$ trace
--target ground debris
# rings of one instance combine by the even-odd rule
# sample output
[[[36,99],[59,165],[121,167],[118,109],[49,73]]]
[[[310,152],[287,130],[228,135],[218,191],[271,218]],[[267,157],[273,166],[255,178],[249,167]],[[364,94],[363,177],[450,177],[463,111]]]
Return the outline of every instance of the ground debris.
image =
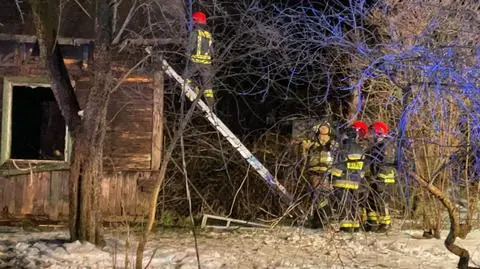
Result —
[[[420,231],[403,232],[397,231],[387,235],[368,233],[353,234],[332,233],[290,228],[279,228],[270,230],[259,229],[237,231],[236,233],[203,231],[198,234],[198,250],[202,268],[212,269],[241,268],[260,268],[271,269],[294,268],[421,268],[422,263],[432,265],[428,268],[454,268],[458,259],[448,252],[439,240],[416,240],[411,238],[411,233],[421,235]],[[67,242],[67,231],[57,232],[23,232],[0,235],[0,268],[48,268],[52,269],[69,268],[123,268],[127,249],[123,235],[107,235],[105,247],[100,249],[89,243]],[[153,234],[144,255],[144,264],[150,263],[149,268],[198,268],[193,236],[186,232],[165,232],[157,234]],[[480,231],[473,231],[466,240],[460,240],[463,246],[471,249],[472,262],[478,262],[480,258],[478,247]],[[134,262],[136,241],[132,236],[129,240],[128,254],[130,263]]]

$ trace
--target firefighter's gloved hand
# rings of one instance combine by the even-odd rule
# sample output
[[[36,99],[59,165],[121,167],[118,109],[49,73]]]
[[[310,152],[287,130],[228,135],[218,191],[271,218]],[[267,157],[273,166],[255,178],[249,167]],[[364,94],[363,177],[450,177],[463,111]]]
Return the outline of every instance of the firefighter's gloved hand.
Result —
[[[206,99],[206,102],[209,107],[212,111],[213,113],[215,109],[215,99],[210,97],[210,98],[208,97],[204,99]]]
[[[310,140],[305,140],[303,141],[302,142],[302,146],[305,150],[306,149],[310,148],[313,144],[314,143]]]

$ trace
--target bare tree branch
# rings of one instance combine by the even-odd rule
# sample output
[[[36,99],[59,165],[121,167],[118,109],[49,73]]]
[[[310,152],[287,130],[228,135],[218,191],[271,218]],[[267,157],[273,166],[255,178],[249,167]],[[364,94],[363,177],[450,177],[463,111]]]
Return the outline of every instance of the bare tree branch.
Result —
[[[19,13],[22,23],[23,24],[25,23],[23,13],[20,6],[21,0],[15,0],[15,4]]]
[[[91,15],[89,13],[78,0],[74,0],[75,2],[87,16],[91,19],[92,19]]]
[[[183,44],[184,40],[180,38],[164,38],[150,39],[137,38],[133,39],[125,39],[120,46],[120,51],[124,50],[127,46],[143,46],[154,45],[158,46],[171,45],[178,45]]]
[[[121,37],[127,26],[129,24],[135,13],[138,8],[137,5],[138,0],[135,0],[132,4],[130,8],[129,12],[124,22],[112,42],[113,45],[117,45],[120,41]]]

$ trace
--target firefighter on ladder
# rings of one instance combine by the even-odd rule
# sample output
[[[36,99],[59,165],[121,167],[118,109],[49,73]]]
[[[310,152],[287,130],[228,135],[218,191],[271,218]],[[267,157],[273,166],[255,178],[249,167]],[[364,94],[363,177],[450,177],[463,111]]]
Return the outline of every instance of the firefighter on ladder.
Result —
[[[206,23],[207,17],[203,12],[197,11],[192,14],[192,17],[194,28],[190,36],[188,51],[190,54],[190,61],[186,71],[187,80],[187,86],[192,86],[197,94],[201,93],[198,86],[199,84],[203,91],[203,95],[205,98],[208,105],[209,105],[212,109],[215,101],[213,88],[212,75],[213,40],[212,35],[206,28]]]
[[[364,178],[364,148],[360,145],[359,141],[365,137],[368,132],[368,125],[362,121],[356,120],[346,132],[346,138],[343,139],[339,155],[331,172],[333,180],[333,184],[336,200],[336,208],[339,212],[340,224],[340,230],[347,232],[358,232],[360,227],[359,211],[358,213],[359,205],[359,188]]]
[[[385,232],[391,224],[391,217],[388,208],[388,201],[389,191],[395,182],[396,174],[396,170],[394,166],[395,160],[394,146],[391,142],[387,140],[389,129],[387,124],[381,121],[377,121],[369,128],[372,134],[373,142],[368,154],[370,167],[370,175],[368,178],[370,188],[368,192],[366,214],[367,212],[367,219],[365,227],[367,231]]]
[[[332,127],[328,121],[324,121],[319,124],[315,125],[313,129],[315,136],[314,140],[306,140],[302,141],[303,153],[307,161],[308,169],[308,178],[313,190],[312,195],[313,200],[312,209],[312,228],[323,228],[327,222],[330,215],[331,215],[329,201],[328,197],[331,191],[330,172],[333,161],[333,152],[337,149],[337,144],[333,136],[333,132]]]

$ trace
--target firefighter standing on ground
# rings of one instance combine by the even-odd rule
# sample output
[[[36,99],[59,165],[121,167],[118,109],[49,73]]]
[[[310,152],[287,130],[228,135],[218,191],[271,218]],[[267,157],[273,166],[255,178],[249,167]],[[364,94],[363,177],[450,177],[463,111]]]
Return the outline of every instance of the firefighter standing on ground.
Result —
[[[368,193],[367,204],[367,220],[365,228],[368,231],[384,232],[391,224],[391,217],[389,213],[387,201],[388,201],[389,191],[388,191],[395,182],[396,172],[394,165],[395,155],[394,151],[395,147],[391,142],[387,140],[389,129],[387,124],[378,120],[370,128],[373,138],[373,144],[368,155],[369,156],[370,172],[369,181],[370,189]]]
[[[194,88],[197,94],[200,93],[198,85],[203,89],[203,94],[208,104],[212,109],[215,102],[212,79],[212,68],[213,40],[212,35],[206,28],[206,15],[202,12],[194,12],[192,15],[192,19],[194,24],[194,28],[190,36],[188,51],[190,54],[190,61],[187,67],[187,85],[192,85],[192,80],[196,82]]]
[[[355,121],[350,128],[347,128],[346,137],[342,142],[340,152],[331,173],[333,178],[333,186],[335,191],[336,203],[336,207],[339,211],[340,225],[340,230],[352,232],[359,231],[360,225],[359,219],[358,204],[359,195],[358,191],[361,183],[363,183],[364,175],[364,148],[360,145],[359,140],[366,136],[368,131],[368,126],[362,121]]]
[[[331,125],[326,121],[325,121],[313,127],[315,138],[314,140],[304,140],[302,144],[304,156],[306,158],[308,167],[308,178],[313,190],[312,193],[313,203],[312,207],[313,211],[312,222],[312,228],[322,228],[326,223],[331,213],[329,209],[330,207],[328,197],[331,191],[330,173],[333,161],[333,153],[337,147],[337,143],[333,137],[333,131]]]

